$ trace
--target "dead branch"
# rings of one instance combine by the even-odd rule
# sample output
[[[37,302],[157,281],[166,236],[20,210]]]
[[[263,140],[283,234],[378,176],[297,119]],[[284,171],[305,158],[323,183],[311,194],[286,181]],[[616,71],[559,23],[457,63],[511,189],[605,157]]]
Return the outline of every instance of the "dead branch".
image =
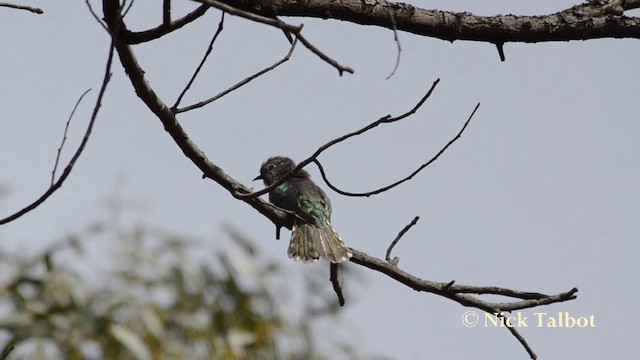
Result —
[[[183,97],[190,88],[199,73],[204,65],[213,48],[215,42],[222,31],[224,27],[224,17],[225,13],[223,12],[216,31],[213,36],[207,49],[201,61],[194,72],[194,73],[187,84],[178,97],[175,103],[172,107],[172,109],[176,109],[180,103]]]
[[[316,158],[324,151],[334,145],[355,136],[359,135],[372,129],[382,124],[392,123],[403,119],[415,113],[432,94],[440,79],[436,79],[427,92],[413,108],[407,112],[397,117],[393,117],[387,115],[368,125],[358,130],[344,135],[330,141],[320,147],[308,158],[298,163],[296,167],[283,177],[269,186],[257,191],[249,193],[238,193],[233,195],[240,199],[248,199],[257,197],[267,193],[279,186],[291,176],[308,164],[314,162],[318,165],[322,174],[323,170]],[[327,183],[335,192],[337,189],[327,182]],[[342,192],[338,189],[338,192],[346,195],[351,193]],[[323,179],[327,180],[323,174]],[[362,196],[360,195],[352,195],[355,196]]]
[[[340,306],[344,306],[345,300],[342,290],[342,278],[339,273],[339,264],[335,263],[330,263],[330,281],[335,292],[338,298],[338,303]]]
[[[210,178],[228,191],[231,195],[244,201],[269,219],[277,226],[291,227],[291,223],[286,214],[257,197],[257,192],[253,193],[245,186],[224,172],[224,170],[209,160],[205,155],[189,137],[176,119],[175,114],[155,93],[146,79],[144,71],[140,66],[130,45],[115,36],[115,46],[122,64],[137,95],[159,119],[166,130],[187,157],[203,172],[204,176]],[[476,308],[492,314],[551,304],[575,299],[578,290],[574,288],[566,292],[550,296],[533,292],[526,292],[496,287],[481,287],[456,284],[452,281],[448,282],[435,282],[422,279],[408,273],[389,262],[368,255],[352,248],[353,256],[349,261],[382,273],[414,290],[428,292],[450,299],[462,305]],[[358,131],[334,140],[320,147],[312,157],[298,165],[300,168],[312,161],[325,149],[334,144],[368,130],[382,123],[400,120],[415,112],[426,100],[437,83],[437,80],[424,98],[410,111],[396,118],[385,117]],[[125,28],[120,14],[121,8],[118,0],[103,0],[105,21],[114,34],[118,29]],[[482,300],[470,294],[488,294],[501,295],[517,299],[519,301],[496,303]],[[515,328],[507,327],[523,346],[533,359],[537,356]],[[334,278],[339,279],[338,273]],[[471,115],[465,126],[470,121]]]
[[[70,174],[73,168],[86,146],[89,139],[102,102],[103,97],[106,91],[107,86],[111,77],[111,68],[114,51],[115,40],[113,40],[110,46],[105,72],[100,91],[96,100],[92,115],[81,143],[74,154],[57,181],[51,184],[49,188],[36,200],[32,203],[19,211],[3,219],[0,219],[0,225],[8,223],[20,217],[36,208],[47,200],[53,193],[59,189]],[[57,159],[54,169],[54,174],[57,166]],[[85,92],[80,99],[87,93]],[[61,146],[59,150],[63,147]],[[65,136],[66,138],[66,129]]]
[[[70,123],[80,103],[84,97],[91,89],[88,89],[80,96],[75,105],[66,123],[61,143],[58,149],[57,154],[52,172],[50,186],[53,186],[55,179],[55,174],[57,170],[61,153],[67,138],[67,135]]]
[[[449,283],[428,281],[407,273],[391,263],[371,256],[352,248],[353,256],[350,261],[382,273],[417,291],[428,292],[448,298],[464,306],[477,308],[491,314],[496,314],[500,317],[504,317],[503,312],[518,310],[557,303],[575,299],[578,289],[574,288],[568,291],[551,296],[539,294],[538,298],[527,298],[531,293],[518,291],[496,287],[482,287],[462,285]],[[467,294],[491,294],[524,299],[520,301],[498,303],[488,302]],[[532,359],[538,358],[529,345],[514,327],[507,327],[512,335],[521,343]]]
[[[44,13],[42,9],[34,7],[22,5],[18,5],[2,2],[0,2],[0,7],[4,7],[16,9],[21,10],[25,10],[38,14],[42,14]]]
[[[303,26],[302,24],[298,26],[288,24],[278,19],[275,15],[267,14],[266,16],[261,14],[265,12],[259,9],[254,9],[254,11],[250,11],[246,10],[241,7],[235,7],[222,1],[212,0],[193,0],[199,2],[229,13],[233,15],[240,16],[250,20],[258,22],[278,28],[284,31],[286,35],[293,34],[297,36],[301,43],[323,60],[337,69],[340,76],[345,72],[354,73],[352,69],[348,67],[340,65],[337,61],[329,57],[307,40],[301,33]]]
[[[205,106],[240,88],[255,79],[273,70],[284,63],[290,59],[296,46],[297,41],[298,37],[296,37],[291,46],[287,54],[281,59],[272,65],[242,80],[234,85],[212,97],[192,105],[186,106],[183,108],[176,108],[177,104],[172,107],[172,109],[176,114],[188,111]]]
[[[396,61],[394,67],[392,71],[386,78],[386,80],[389,80],[395,73],[399,66],[401,56],[402,48],[399,39],[398,33],[397,26],[394,15],[393,14],[390,10],[388,6],[387,9],[389,13],[389,17],[391,22],[393,34],[394,36],[394,40],[397,46],[397,52]]]
[[[385,257],[386,261],[390,263],[395,266],[397,266],[399,262],[399,258],[397,257],[391,258],[391,253],[393,249],[399,241],[412,227],[416,225],[418,220],[419,220],[419,216],[416,216],[410,223],[403,228],[392,242],[388,248]]]
[[[157,39],[174,31],[177,30],[203,16],[210,7],[206,5],[202,5],[190,13],[179,19],[172,21],[166,22],[166,15],[163,16],[163,23],[157,27],[143,31],[133,32],[125,29],[121,32],[121,36],[130,44],[139,44]],[[162,13],[166,14],[166,12]]]
[[[481,104],[478,103],[459,132],[435,155],[431,159],[419,166],[416,170],[406,177],[395,182],[372,191],[357,193],[344,191],[338,188],[329,181],[323,168],[319,161],[314,158],[313,161],[318,167],[322,177],[326,184],[333,190],[342,195],[356,197],[367,197],[387,191],[405,182],[410,180],[425,168],[431,164],[436,160],[455,142],[459,139]]]
[[[165,26],[169,26],[171,22],[171,0],[163,0],[163,20],[162,24]]]
[[[397,30],[453,42],[457,40],[478,41],[492,43],[522,42],[529,43],[595,39],[602,38],[633,38],[640,39],[640,18],[623,16],[624,12],[640,7],[640,0],[609,0],[589,1],[555,13],[541,16],[520,16],[512,15],[478,16],[468,12],[459,13],[426,9],[407,4],[378,0],[373,1],[349,0],[332,1],[328,0],[306,0],[302,3],[295,0],[219,0],[224,3],[249,11],[267,6],[276,16],[312,17],[325,19],[330,18],[365,25],[371,25],[393,29],[393,24],[389,16],[389,10],[395,19]]]

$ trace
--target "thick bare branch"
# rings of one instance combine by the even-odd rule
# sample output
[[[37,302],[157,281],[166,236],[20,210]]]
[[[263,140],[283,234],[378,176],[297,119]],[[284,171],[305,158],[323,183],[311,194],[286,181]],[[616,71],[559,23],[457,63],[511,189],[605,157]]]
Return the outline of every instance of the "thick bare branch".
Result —
[[[268,15],[262,15],[260,11],[250,11],[230,5],[231,2],[212,0],[193,0],[208,6],[214,7],[227,13],[245,18],[252,21],[258,22],[278,28],[291,33],[298,34],[302,28],[302,25],[297,26],[288,24],[278,19],[274,16]]]
[[[177,30],[203,16],[210,7],[205,5],[202,5],[190,13],[179,19],[172,21],[166,22],[166,12],[163,12],[163,23],[156,27],[148,30],[137,32],[128,31],[128,30],[123,31],[121,36],[123,36],[129,44],[138,44],[154,40],[159,38],[176,30]]]
[[[579,40],[603,38],[640,38],[640,18],[622,16],[623,11],[640,7],[639,0],[589,1],[556,13],[542,16],[518,16],[512,15],[478,16],[467,12],[461,13],[425,9],[406,4],[377,0],[364,1],[360,0],[307,0],[303,1],[291,0],[220,0],[232,6],[245,9],[269,7],[277,16],[286,16],[328,18],[366,25],[373,25],[393,29],[394,25],[389,16],[391,10],[398,30],[449,41],[461,40],[478,41],[493,43],[520,42],[532,43],[541,42]]]

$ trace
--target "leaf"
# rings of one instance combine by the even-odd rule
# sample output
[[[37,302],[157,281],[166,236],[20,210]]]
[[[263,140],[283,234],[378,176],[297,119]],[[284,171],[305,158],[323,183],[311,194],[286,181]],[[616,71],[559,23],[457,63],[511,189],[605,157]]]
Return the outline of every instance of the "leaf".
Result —
[[[109,331],[115,339],[119,341],[137,360],[151,360],[152,357],[151,353],[142,340],[136,333],[129,329],[123,326],[116,324],[111,324],[109,327]]]

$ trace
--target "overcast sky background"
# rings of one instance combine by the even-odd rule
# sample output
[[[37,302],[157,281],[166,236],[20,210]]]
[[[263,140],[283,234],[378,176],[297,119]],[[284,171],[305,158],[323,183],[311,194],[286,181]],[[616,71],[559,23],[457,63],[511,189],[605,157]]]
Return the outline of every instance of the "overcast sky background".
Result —
[[[506,62],[500,62],[495,46],[482,43],[441,41],[400,32],[402,52],[399,68],[388,81],[397,56],[392,31],[344,22],[288,18],[287,23],[305,23],[304,35],[324,52],[356,71],[343,76],[300,45],[285,65],[215,103],[178,118],[205,154],[232,176],[250,187],[262,161],[275,154],[302,160],[326,142],[389,114],[398,115],[412,108],[437,77],[442,83],[417,114],[396,124],[384,126],[327,150],[320,158],[334,184],[347,191],[368,191],[403,177],[432,156],[457,133],[478,101],[482,105],[461,139],[436,162],[406,184],[371,198],[342,197],[324,186],[334,205],[333,225],[350,246],[380,258],[393,238],[416,214],[422,218],[395,249],[401,268],[425,279],[553,293],[579,287],[578,300],[523,311],[532,320],[535,312],[568,312],[574,316],[595,316],[597,328],[573,329],[528,328],[520,331],[541,359],[624,359],[636,352],[639,290],[636,285],[640,259],[640,121],[640,42],[636,40],[598,40],[563,43],[505,45]],[[142,206],[125,213],[124,222],[144,221],[210,241],[211,250],[224,246],[222,226],[227,223],[240,229],[271,257],[280,258],[292,275],[310,271],[313,266],[294,263],[285,256],[289,233],[276,243],[271,222],[202,176],[137,97],[116,58],[110,84],[90,142],[64,186],[41,207],[22,218],[0,228],[1,249],[32,253],[106,215],[104,202],[115,195]],[[78,109],[63,156],[64,164],[82,138],[103,74],[109,39],[81,1],[52,2],[35,0],[21,3],[41,7],[43,16],[0,7],[0,104],[4,112],[0,122],[1,218],[36,199],[46,188],[67,117],[81,92],[94,88]],[[363,354],[379,354],[398,359],[527,358],[526,352],[506,329],[466,328],[460,318],[468,309],[438,296],[416,292],[380,274],[368,270],[346,280],[347,304],[342,321],[324,326],[334,334],[352,333]],[[289,48],[280,31],[227,15],[224,30],[205,69],[183,101],[184,105],[209,97],[281,58]],[[134,47],[151,86],[171,105],[200,60],[220,19],[220,12],[212,10],[197,23],[153,43]],[[469,1],[415,2],[427,7],[489,15],[501,13],[546,14],[575,5],[577,1]],[[137,0],[126,22],[133,31],[159,24],[162,13],[157,1]],[[175,0],[175,17],[197,6],[191,2]],[[318,171],[311,165],[308,169],[320,184]],[[302,278],[291,276],[293,287]],[[99,12],[101,2],[91,1]]]

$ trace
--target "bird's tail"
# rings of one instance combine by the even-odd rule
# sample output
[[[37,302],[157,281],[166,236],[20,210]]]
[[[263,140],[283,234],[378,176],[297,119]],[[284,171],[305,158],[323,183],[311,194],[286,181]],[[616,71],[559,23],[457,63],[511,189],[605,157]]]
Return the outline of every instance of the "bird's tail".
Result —
[[[315,262],[321,257],[333,263],[340,263],[348,260],[353,255],[350,249],[344,243],[328,221],[325,221],[323,225],[319,227],[313,224],[298,223],[294,224],[292,235],[288,251],[288,256],[296,261],[311,262]]]

